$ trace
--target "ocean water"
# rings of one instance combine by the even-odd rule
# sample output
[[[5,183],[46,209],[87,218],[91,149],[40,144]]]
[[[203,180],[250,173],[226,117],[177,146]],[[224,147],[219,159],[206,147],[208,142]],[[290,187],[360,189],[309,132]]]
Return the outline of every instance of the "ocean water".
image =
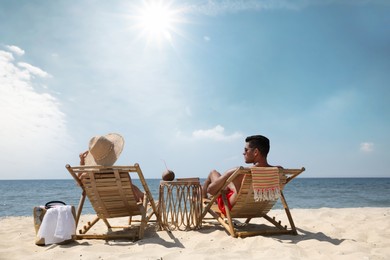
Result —
[[[337,208],[364,207],[390,207],[390,178],[296,178],[285,187],[284,193],[290,208],[320,208],[324,207]],[[13,216],[32,216],[33,207],[43,205],[48,201],[57,200],[63,201],[67,204],[77,206],[81,194],[81,190],[72,178],[68,180],[0,180],[0,217]],[[154,198],[157,202],[160,179],[148,179],[146,180]],[[92,208],[87,199],[82,213],[94,213]],[[140,180],[132,180],[138,187],[142,187]],[[274,208],[281,208],[282,206],[279,201]]]

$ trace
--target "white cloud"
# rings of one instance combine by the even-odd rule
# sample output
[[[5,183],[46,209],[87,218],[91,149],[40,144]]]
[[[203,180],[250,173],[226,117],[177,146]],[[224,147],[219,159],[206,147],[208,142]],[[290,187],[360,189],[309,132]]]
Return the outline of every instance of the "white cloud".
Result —
[[[360,151],[365,152],[373,152],[374,148],[374,143],[370,142],[362,142],[360,145]]]
[[[203,37],[205,42],[208,42],[212,39],[208,36],[205,36]]]
[[[11,53],[0,50],[0,62],[6,62],[13,61],[14,59],[13,55]],[[0,73],[2,72],[1,70]]]
[[[13,45],[6,45],[7,49],[11,51],[19,56],[21,56],[25,54],[25,51],[18,47]]]
[[[61,158],[58,151],[64,150],[64,144],[69,143],[70,139],[67,133],[65,115],[61,112],[59,101],[53,96],[47,93],[37,93],[34,88],[33,75],[37,77],[47,77],[48,74],[42,70],[26,63],[21,63],[23,69],[17,66],[12,53],[0,50],[0,120],[2,123],[0,130],[0,150],[3,155],[0,159],[0,163],[3,168],[0,174],[0,179],[5,178],[35,178],[30,174],[35,170],[44,172],[52,162]]]
[[[217,125],[217,126],[211,129],[201,130],[196,130],[192,133],[192,137],[200,139],[210,139],[218,141],[228,141],[240,138],[242,137],[242,134],[241,134],[237,132],[230,135],[226,135],[224,127]]]
[[[28,72],[28,74],[38,76],[44,78],[51,76],[46,72],[39,68],[24,62],[20,62],[19,61],[18,66],[27,70]]]

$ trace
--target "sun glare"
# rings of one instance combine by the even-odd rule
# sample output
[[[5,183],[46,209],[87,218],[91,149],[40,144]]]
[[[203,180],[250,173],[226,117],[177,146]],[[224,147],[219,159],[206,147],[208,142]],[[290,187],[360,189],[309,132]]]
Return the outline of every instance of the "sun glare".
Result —
[[[136,27],[140,29],[141,35],[147,38],[148,42],[156,42],[160,44],[165,40],[171,42],[172,40],[172,34],[178,30],[175,27],[179,21],[179,11],[174,9],[171,5],[171,3],[164,3],[161,1],[148,1],[150,2],[145,2],[141,9],[140,8],[136,16]]]

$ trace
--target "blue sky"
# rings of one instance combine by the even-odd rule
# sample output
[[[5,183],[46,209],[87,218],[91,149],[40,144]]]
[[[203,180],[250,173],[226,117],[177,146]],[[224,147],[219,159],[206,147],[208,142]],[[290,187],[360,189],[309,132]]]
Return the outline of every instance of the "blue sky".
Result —
[[[78,154],[87,149],[91,136],[115,132],[123,134],[126,144],[118,164],[140,164],[146,178],[160,178],[166,164],[180,177],[205,177],[212,168],[221,171],[243,164],[244,137],[255,134],[263,134],[271,139],[270,163],[288,168],[306,167],[303,177],[389,177],[390,114],[390,5],[388,1],[177,1],[44,1],[7,1],[0,2],[0,119],[1,179],[69,178],[64,164],[78,165]],[[161,16],[166,20],[150,21]]]

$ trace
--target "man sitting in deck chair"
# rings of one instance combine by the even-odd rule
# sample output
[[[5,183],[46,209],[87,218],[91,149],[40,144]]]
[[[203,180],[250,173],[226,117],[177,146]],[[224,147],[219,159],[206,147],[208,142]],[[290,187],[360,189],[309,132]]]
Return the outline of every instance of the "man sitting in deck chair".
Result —
[[[89,143],[89,150],[84,152],[79,155],[80,159],[80,165],[93,166],[99,165],[100,166],[111,166],[115,163],[122,151],[124,146],[124,140],[122,136],[115,133],[111,133],[104,136],[98,136],[92,137]],[[142,202],[144,195],[142,191],[136,186],[132,183],[132,188],[137,201]]]
[[[270,142],[268,138],[264,136],[260,135],[254,135],[246,138],[246,143],[243,155],[244,155],[245,163],[253,163],[253,167],[274,167],[269,165],[267,161],[267,157],[270,147]],[[238,167],[228,170],[222,175],[218,171],[214,170],[211,171],[203,186],[202,193],[203,197],[207,199],[207,194],[215,195],[221,188],[229,177],[236,171]],[[231,210],[235,203],[237,195],[241,187],[241,185],[244,175],[239,175],[227,187],[227,191],[226,192],[228,200],[228,206]],[[225,214],[225,210],[223,201],[221,195],[217,199],[218,206],[221,212]]]

